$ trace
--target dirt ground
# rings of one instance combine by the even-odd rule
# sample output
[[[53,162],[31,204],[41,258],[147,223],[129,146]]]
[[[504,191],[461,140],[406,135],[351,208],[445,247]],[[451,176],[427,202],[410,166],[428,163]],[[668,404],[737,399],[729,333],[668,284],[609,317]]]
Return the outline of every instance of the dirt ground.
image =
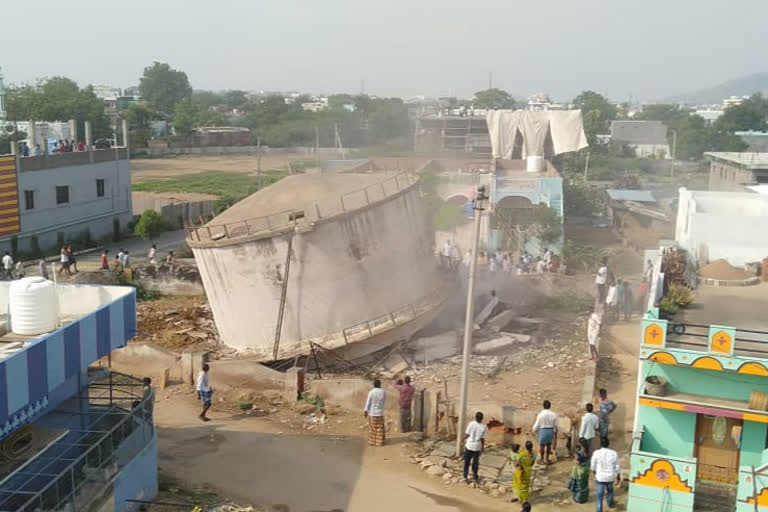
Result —
[[[208,156],[196,155],[194,156],[180,156],[172,158],[157,158],[135,159],[131,161],[133,182],[145,178],[152,178],[173,177],[190,174],[213,171],[228,172],[255,173],[258,167],[256,155],[238,155]],[[275,153],[264,155],[261,160],[261,167],[262,171],[285,169],[289,162],[308,159],[312,159],[312,155],[305,155],[293,153]]]

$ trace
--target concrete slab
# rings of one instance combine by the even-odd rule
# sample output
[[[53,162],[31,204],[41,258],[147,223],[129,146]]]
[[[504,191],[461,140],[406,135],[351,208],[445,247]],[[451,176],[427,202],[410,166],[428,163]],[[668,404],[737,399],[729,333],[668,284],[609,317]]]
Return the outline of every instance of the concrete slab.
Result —
[[[454,456],[456,451],[454,443],[446,442],[441,442],[430,454],[445,457],[450,457]]]
[[[499,469],[487,466],[481,464],[479,467],[478,473],[480,477],[492,480],[496,480],[498,477],[500,472]],[[481,463],[483,462],[483,458],[481,455]]]
[[[476,344],[473,349],[473,354],[488,354],[505,349],[519,343],[529,343],[531,339],[529,335],[510,333],[505,333],[501,337]]]
[[[420,363],[427,363],[434,360],[446,358],[455,355],[459,352],[459,337],[457,332],[453,331],[447,331],[436,336],[419,338],[410,343],[408,347],[410,349],[415,350],[414,357],[414,361]]]
[[[448,459],[446,457],[442,457],[433,455],[431,455],[424,458],[421,463],[422,468],[426,468],[435,465],[442,467],[446,465]]]
[[[517,316],[516,312],[512,310],[506,310],[493,317],[488,320],[487,324],[487,328],[495,332],[501,331],[505,326],[509,324],[511,320]]]
[[[402,355],[398,353],[392,353],[381,363],[380,367],[383,368],[381,375],[386,378],[392,378],[404,371],[411,365],[404,359]]]

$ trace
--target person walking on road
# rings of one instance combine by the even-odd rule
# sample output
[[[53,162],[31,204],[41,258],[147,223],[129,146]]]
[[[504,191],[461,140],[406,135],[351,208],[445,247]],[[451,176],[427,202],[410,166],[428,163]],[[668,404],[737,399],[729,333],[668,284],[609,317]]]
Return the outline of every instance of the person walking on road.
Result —
[[[608,433],[610,422],[610,416],[615,410],[617,406],[614,402],[608,399],[607,393],[606,389],[600,389],[599,394],[601,402],[599,408],[599,430],[601,439],[608,440]]]
[[[617,486],[621,481],[620,466],[617,452],[609,448],[609,440],[606,438],[601,438],[601,448],[592,454],[591,465],[591,470],[595,476],[597,497],[596,498],[596,512],[603,512],[603,500],[605,496],[608,508],[615,508],[614,489],[614,480]]]
[[[210,408],[212,403],[212,396],[213,390],[210,384],[208,372],[209,372],[209,364],[203,364],[202,369],[198,376],[196,384],[196,389],[198,394],[198,398],[203,401],[203,408],[199,418],[205,422],[210,421],[206,414]]]
[[[148,252],[147,259],[149,264],[154,265],[157,263],[156,256],[157,249],[156,244],[153,243],[149,251]]]
[[[479,483],[479,462],[480,456],[484,449],[485,438],[487,434],[487,427],[483,422],[484,416],[482,412],[477,412],[475,416],[475,420],[469,423],[465,432],[465,439],[464,462],[463,474],[465,482],[468,482],[469,469],[471,464],[474,482]]]
[[[381,387],[381,381],[377,378],[373,383],[373,388],[368,394],[364,410],[364,415],[368,420],[368,444],[372,446],[384,446],[386,434],[385,427],[384,414],[386,397],[386,393]]]
[[[607,283],[609,270],[608,269],[607,261],[608,261],[607,257],[604,257],[601,262],[596,273],[595,280],[597,295],[597,300],[598,304],[604,304],[606,299],[607,289],[606,285]]]
[[[556,446],[557,423],[558,421],[557,414],[550,410],[552,405],[549,400],[544,400],[542,410],[537,416],[531,432],[537,436],[540,449],[540,459],[543,464],[547,465],[551,464],[550,457]]]
[[[399,397],[400,419],[400,433],[406,433],[411,431],[411,413],[412,401],[415,390],[411,384],[411,380],[410,376],[406,376],[404,380],[398,380],[394,387],[398,391]]]
[[[108,253],[109,255],[109,250],[105,248],[101,255],[101,270],[109,270],[109,259]]]
[[[588,330],[587,330],[590,358],[594,361],[598,361],[598,354],[599,336],[602,320],[601,315],[596,312],[592,312],[588,321]]]
[[[2,280],[13,280],[13,266],[14,262],[9,252],[7,250],[2,258],[3,271],[3,275]]]
[[[48,269],[46,263],[44,259],[40,259],[38,264],[39,268],[40,276],[47,280],[49,280],[49,276]]]

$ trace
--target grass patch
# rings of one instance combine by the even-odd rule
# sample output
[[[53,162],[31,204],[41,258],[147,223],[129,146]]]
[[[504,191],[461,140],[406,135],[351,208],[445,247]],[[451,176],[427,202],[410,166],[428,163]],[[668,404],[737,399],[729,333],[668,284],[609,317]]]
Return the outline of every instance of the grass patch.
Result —
[[[590,312],[594,304],[594,299],[591,295],[575,290],[566,290],[561,293],[554,295],[543,297],[537,302],[537,308],[563,312],[576,313],[586,313]]]
[[[216,206],[227,207],[243,198],[279,180],[288,175],[288,171],[265,171],[261,177],[244,173],[207,171],[204,172],[171,178],[144,178],[133,185],[133,190],[138,191],[160,193],[193,193],[216,195],[221,203]]]

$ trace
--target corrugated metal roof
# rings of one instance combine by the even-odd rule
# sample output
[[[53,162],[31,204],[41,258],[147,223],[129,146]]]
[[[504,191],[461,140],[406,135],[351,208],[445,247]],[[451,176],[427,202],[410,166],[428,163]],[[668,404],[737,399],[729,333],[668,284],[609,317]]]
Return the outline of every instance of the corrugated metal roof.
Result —
[[[620,201],[651,202],[657,202],[650,190],[615,189],[608,189],[607,192],[611,200]]]

